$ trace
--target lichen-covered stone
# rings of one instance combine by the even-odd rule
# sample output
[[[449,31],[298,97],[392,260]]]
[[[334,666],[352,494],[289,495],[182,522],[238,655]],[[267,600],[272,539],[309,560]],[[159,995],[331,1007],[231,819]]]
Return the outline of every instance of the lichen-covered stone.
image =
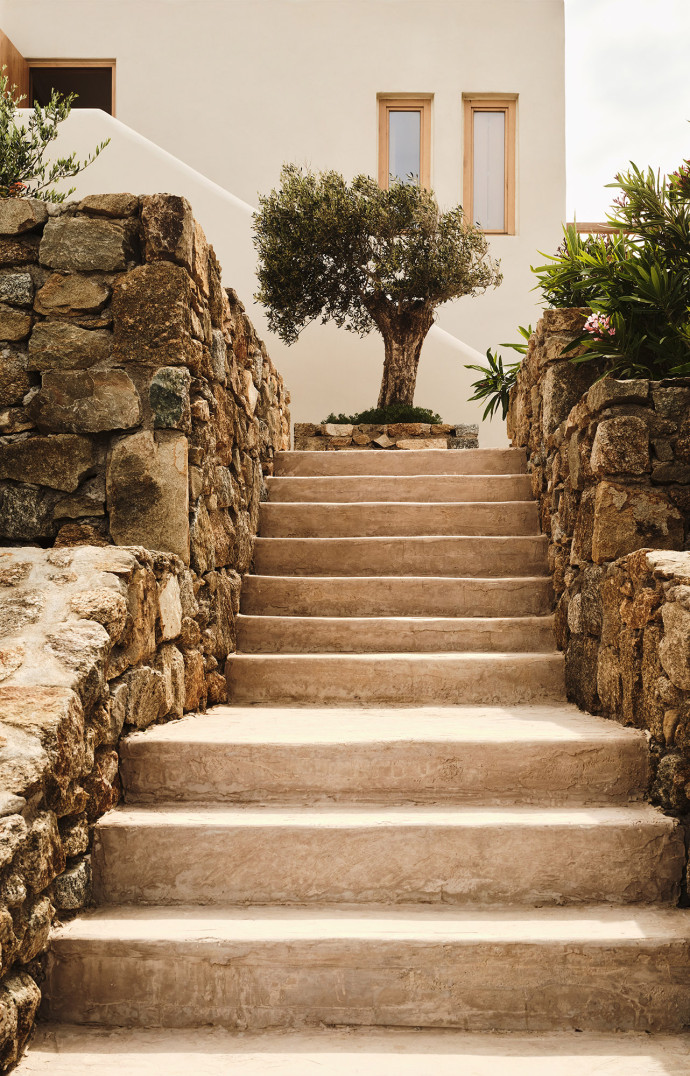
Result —
[[[641,417],[633,415],[622,415],[601,421],[597,426],[591,452],[591,470],[594,475],[628,474],[635,475],[643,474],[650,469],[649,444],[649,428]]]
[[[124,370],[82,370],[76,371],[48,371],[43,374],[42,386],[26,410],[39,429],[46,432],[96,433],[111,430],[128,429],[138,425],[142,415],[140,399],[133,382]]]
[[[163,367],[154,374],[149,387],[149,401],[154,419],[154,426],[158,428],[175,428],[187,430],[191,427],[190,392],[191,376],[188,369],[177,367]]]
[[[85,277],[78,273],[52,273],[36,294],[34,305],[37,312],[49,316],[68,316],[86,313],[95,313],[102,310],[109,298],[111,290],[107,284],[90,277]]]
[[[33,303],[34,291],[33,281],[30,273],[23,271],[1,270],[0,275],[0,302],[21,306],[29,306]]]
[[[27,356],[25,352],[15,348],[5,346],[0,348],[0,406],[7,407],[21,404],[24,397],[31,387],[31,381],[27,366]]]
[[[33,198],[2,198],[0,202],[0,235],[7,236],[15,236],[28,231],[32,231],[46,222],[48,218],[47,204],[43,201]]]
[[[0,444],[0,478],[11,479],[15,481],[47,486],[51,488],[73,493],[94,465],[94,443],[85,437],[68,434],[56,434],[42,437],[31,437],[21,441]]]
[[[75,866],[67,868],[54,882],[54,896],[55,906],[58,911],[74,912],[85,908],[91,901],[92,882],[90,857],[84,857]]]
[[[111,218],[120,218],[133,216],[137,213],[139,206],[139,199],[134,195],[127,193],[112,193],[110,194],[97,194],[86,196],[79,204],[79,211],[92,216],[101,216]]]
[[[650,382],[643,379],[622,381],[607,377],[596,381],[587,392],[587,405],[590,411],[594,414],[606,408],[619,404],[645,403],[649,396]]]
[[[32,320],[30,314],[21,309],[11,306],[6,303],[0,302],[0,341],[16,342],[26,339],[31,331]]]
[[[674,548],[683,542],[683,522],[680,514],[663,493],[651,489],[624,486],[602,481],[597,488],[594,509],[594,524],[592,540],[592,560],[596,563],[613,560],[644,547],[661,548]]]
[[[42,371],[55,369],[64,370],[84,369],[109,359],[112,348],[112,334],[105,330],[90,330],[62,321],[43,321],[35,325],[28,346],[28,369]]]
[[[56,528],[53,518],[53,510],[59,495],[52,490],[32,485],[7,485],[3,487],[0,483],[0,537],[15,542],[31,542],[42,541],[54,537]]]
[[[57,269],[80,271],[97,271],[117,272],[125,269],[129,245],[127,230],[120,224],[104,220],[81,217],[60,216],[50,219],[45,228],[40,247],[40,261],[42,265]]]
[[[183,435],[166,431],[154,432],[143,430],[118,441],[113,447],[107,467],[106,491],[111,533],[116,542],[123,545],[138,545],[175,553],[188,563],[189,551],[187,440]]]
[[[168,194],[157,194],[143,197],[141,214],[144,257],[147,262],[165,261],[178,263],[192,273],[194,237],[194,220],[190,204],[184,197]]]
[[[188,365],[193,368],[197,366],[198,354],[191,335],[191,285],[189,276],[182,267],[166,262],[155,262],[135,269],[119,280],[114,287],[112,303],[114,342],[114,356],[117,361],[156,365]]]

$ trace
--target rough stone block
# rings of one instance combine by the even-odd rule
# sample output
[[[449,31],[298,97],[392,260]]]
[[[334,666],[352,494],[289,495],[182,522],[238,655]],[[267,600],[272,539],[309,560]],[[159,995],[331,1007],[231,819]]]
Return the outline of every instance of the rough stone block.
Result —
[[[27,371],[27,356],[25,352],[7,346],[0,348],[0,406],[7,407],[21,404],[24,397],[31,387],[31,380]]]
[[[16,266],[36,263],[38,258],[40,239],[39,235],[29,235],[21,237],[0,237],[0,266]]]
[[[21,486],[8,486],[0,490],[0,537],[19,542],[33,542],[53,538],[56,528],[53,519],[53,508],[58,496],[54,491],[34,486],[19,485]]]
[[[645,379],[631,380],[619,380],[606,377],[597,381],[592,385],[587,394],[587,405],[592,413],[596,413],[606,408],[620,404],[643,404],[647,402],[649,397],[649,381]]]
[[[115,360],[156,365],[189,365],[196,368],[199,356],[191,335],[191,280],[184,269],[169,262],[156,262],[135,269],[119,280],[114,288],[112,304]]]
[[[46,225],[40,247],[40,263],[51,268],[79,271],[97,271],[117,272],[125,270],[128,250],[127,234],[123,226],[105,220],[82,217],[59,216],[52,219]]]
[[[193,268],[194,220],[191,206],[185,198],[169,194],[156,194],[143,197],[141,218],[142,224],[144,256],[147,262],[171,261],[183,266],[191,273]]]
[[[14,236],[34,229],[45,223],[49,217],[46,203],[40,199],[30,198],[2,198],[0,202],[0,235],[7,236]]]
[[[94,433],[117,429],[130,429],[141,421],[141,404],[136,388],[127,374],[121,370],[82,370],[76,371],[48,371],[43,374],[42,388],[33,398],[27,411],[39,429],[46,431],[81,433]]]
[[[37,312],[44,315],[55,315],[68,316],[86,313],[100,312],[108,301],[111,290],[108,285],[95,279],[76,274],[53,273],[36,294],[34,305]]]
[[[622,415],[601,421],[597,426],[591,453],[590,462],[592,473],[598,476],[613,474],[625,474],[638,475],[643,474],[650,469],[649,443],[649,431],[647,425],[641,417],[630,415]]]
[[[583,330],[585,321],[591,312],[590,308],[557,308],[544,310],[536,331],[550,333],[565,332],[578,333]]]
[[[662,607],[664,634],[659,646],[659,657],[664,670],[673,684],[678,688],[685,691],[690,691],[690,612],[678,602],[669,602]]]
[[[176,428],[188,431],[191,426],[190,395],[191,376],[188,370],[180,367],[162,367],[154,374],[149,387],[149,401],[154,419],[154,426],[158,428]]]
[[[331,437],[352,437],[354,428],[352,424],[336,423],[326,423],[321,426],[321,432],[324,436]]]
[[[121,439],[113,446],[107,468],[106,486],[107,504],[110,515],[110,530],[115,543],[122,545],[137,545],[178,554],[185,563],[189,563],[188,476],[188,443],[185,435],[164,431],[153,432],[145,430]]]
[[[616,559],[637,549],[648,547],[666,549],[681,548],[683,540],[683,521],[681,515],[661,491],[639,487],[629,487],[601,481],[596,490],[592,544],[592,560],[597,563]]]
[[[211,371],[213,379],[225,385],[227,381],[227,347],[223,332],[218,329],[213,329],[211,336],[210,358],[211,362]]]
[[[112,193],[110,194],[101,194],[89,195],[82,200],[78,208],[80,212],[84,212],[92,216],[100,216],[113,218],[130,217],[137,213],[139,206],[139,198],[129,193]]]
[[[408,450],[437,449],[441,447],[446,447],[445,443],[441,442],[437,439],[432,437],[412,437],[410,438],[401,438],[397,440],[396,445],[397,449]]]
[[[181,718],[184,712],[185,690],[185,667],[182,653],[173,644],[167,644],[160,647],[156,660],[156,667],[163,677],[165,688],[165,715],[171,718]]]
[[[35,1017],[41,998],[41,991],[29,974],[23,971],[17,971],[6,977],[0,986],[0,1064],[5,1071],[21,1056],[34,1024]]]
[[[175,575],[169,575],[158,588],[159,622],[162,640],[168,641],[176,638],[180,635],[182,628],[182,612],[179,583]]]
[[[556,363],[548,368],[542,382],[542,436],[546,439],[567,419],[571,410],[589,386],[596,372],[587,365],[578,365],[567,361]]]
[[[91,517],[104,515],[105,509],[105,483],[103,475],[98,475],[85,481],[74,494],[60,499],[54,506],[54,519],[77,519],[81,517]]]
[[[110,358],[112,347],[112,334],[105,330],[90,330],[62,321],[44,321],[36,324],[29,340],[29,352],[28,369],[40,371],[54,369],[84,369]]]
[[[46,486],[67,492],[74,492],[94,465],[94,447],[91,439],[62,433],[50,436],[29,438],[23,441],[0,444],[0,478]]]
[[[669,461],[655,465],[652,469],[652,482],[656,484],[679,484],[686,485],[690,483],[690,464],[678,461]]]
[[[80,862],[64,871],[55,881],[53,891],[56,910],[73,912],[85,908],[91,901],[91,866],[90,857],[84,857]]]
[[[0,341],[8,341],[13,342],[25,339],[31,331],[31,315],[25,311],[0,302]]]
[[[656,413],[670,419],[679,415],[690,406],[690,387],[680,386],[668,386],[652,383],[651,387],[652,401]]]
[[[33,303],[34,287],[31,275],[27,272],[6,271],[0,271],[0,301],[21,306],[29,306]]]

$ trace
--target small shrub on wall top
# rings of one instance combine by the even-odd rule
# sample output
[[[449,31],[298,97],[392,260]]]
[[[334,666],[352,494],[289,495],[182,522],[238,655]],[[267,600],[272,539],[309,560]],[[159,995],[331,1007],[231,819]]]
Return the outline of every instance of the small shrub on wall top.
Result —
[[[580,336],[565,351],[586,348],[574,361],[604,360],[606,371],[619,378],[687,376],[690,372],[690,168],[687,161],[669,177],[631,165],[629,171],[619,174],[612,186],[619,190],[607,220],[616,231],[606,235],[580,236],[573,225],[564,228],[564,242],[546,264],[534,268],[545,302],[554,307],[589,307],[593,312]]]
[[[59,136],[58,125],[67,118],[76,95],[62,96],[54,90],[48,105],[42,107],[35,103],[26,123],[18,123],[17,111],[16,86],[10,85],[4,64],[0,71],[0,197],[32,197],[53,203],[62,203],[76,188],[60,193],[51,188],[60,180],[75,176],[90,164],[109,143],[108,139],[99,144],[85,161],[79,161],[75,152],[49,163],[45,158],[49,145]]]
[[[441,416],[427,408],[407,405],[393,405],[371,408],[349,416],[342,413],[338,415],[332,413],[323,421],[327,423],[364,424],[385,424],[402,422],[436,424],[442,422]]]

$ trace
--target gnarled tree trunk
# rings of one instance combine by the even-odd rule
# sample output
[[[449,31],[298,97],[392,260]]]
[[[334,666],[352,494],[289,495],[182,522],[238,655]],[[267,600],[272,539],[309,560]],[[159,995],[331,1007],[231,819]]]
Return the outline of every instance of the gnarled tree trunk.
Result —
[[[424,341],[433,321],[433,309],[421,308],[399,320],[377,318],[377,324],[384,340],[385,353],[383,374],[377,407],[383,407],[393,404],[413,404],[419,360]]]

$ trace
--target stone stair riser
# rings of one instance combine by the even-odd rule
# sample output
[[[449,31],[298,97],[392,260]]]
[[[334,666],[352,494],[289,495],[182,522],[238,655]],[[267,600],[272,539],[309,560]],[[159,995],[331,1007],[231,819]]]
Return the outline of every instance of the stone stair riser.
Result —
[[[636,809],[620,808],[613,817],[598,807],[583,812],[559,812],[555,821],[539,808],[516,821],[509,810],[445,812],[454,817],[446,822],[432,809],[418,808],[419,821],[400,819],[393,810],[356,811],[341,821],[333,820],[331,809],[299,810],[271,821],[272,809],[231,808],[222,815],[190,809],[177,821],[173,812],[162,822],[157,812],[141,809],[100,825],[93,851],[94,895],[99,903],[191,904],[422,903],[532,904],[677,902],[685,851],[680,830],[661,816],[642,822]]]
[[[432,704],[444,706],[551,701],[562,698],[564,691],[563,656],[559,653],[539,655],[513,653],[509,654],[329,655],[233,655],[226,662],[229,699],[236,704],[274,704],[335,705],[371,704],[414,705]]]
[[[344,576],[459,576],[498,577],[539,576],[548,574],[547,553],[547,539],[540,535],[508,537],[443,537],[305,538],[257,538],[254,548],[254,570],[257,575]]]
[[[524,617],[550,614],[553,606],[553,589],[550,577],[497,579],[404,577],[332,577],[262,576],[246,576],[243,586],[240,606],[242,613],[252,615],[351,617],[363,616],[426,617]]]
[[[44,1009],[48,1018],[83,1024],[147,1027],[190,1027],[212,1025],[239,1029],[328,1025],[455,1028],[474,1031],[544,1031],[570,1029],[601,1031],[678,1031],[690,1024],[690,962],[687,943],[657,943],[641,937],[635,945],[612,938],[605,944],[554,940],[550,943],[489,942],[479,936],[473,941],[393,941],[248,942],[148,943],[54,943]]]
[[[553,618],[549,616],[501,618],[344,617],[242,615],[236,619],[237,647],[242,653],[370,653],[374,652],[409,653],[440,652],[555,652]]]
[[[319,452],[310,451],[277,453],[274,474],[299,476],[354,475],[488,475],[525,473],[527,469],[525,449],[510,449],[445,450],[377,451],[372,450]]]
[[[339,504],[304,504],[263,502],[260,507],[260,534],[264,537],[339,537],[442,535],[476,535],[480,536],[535,535],[539,533],[537,507],[533,501],[514,501],[510,502],[451,504],[392,503],[383,505],[377,503]]]
[[[438,475],[406,477],[389,476],[276,477],[266,479],[270,502],[342,502],[459,502],[494,501],[505,502],[530,500],[532,495],[531,478],[527,474],[498,476],[468,476]]]

